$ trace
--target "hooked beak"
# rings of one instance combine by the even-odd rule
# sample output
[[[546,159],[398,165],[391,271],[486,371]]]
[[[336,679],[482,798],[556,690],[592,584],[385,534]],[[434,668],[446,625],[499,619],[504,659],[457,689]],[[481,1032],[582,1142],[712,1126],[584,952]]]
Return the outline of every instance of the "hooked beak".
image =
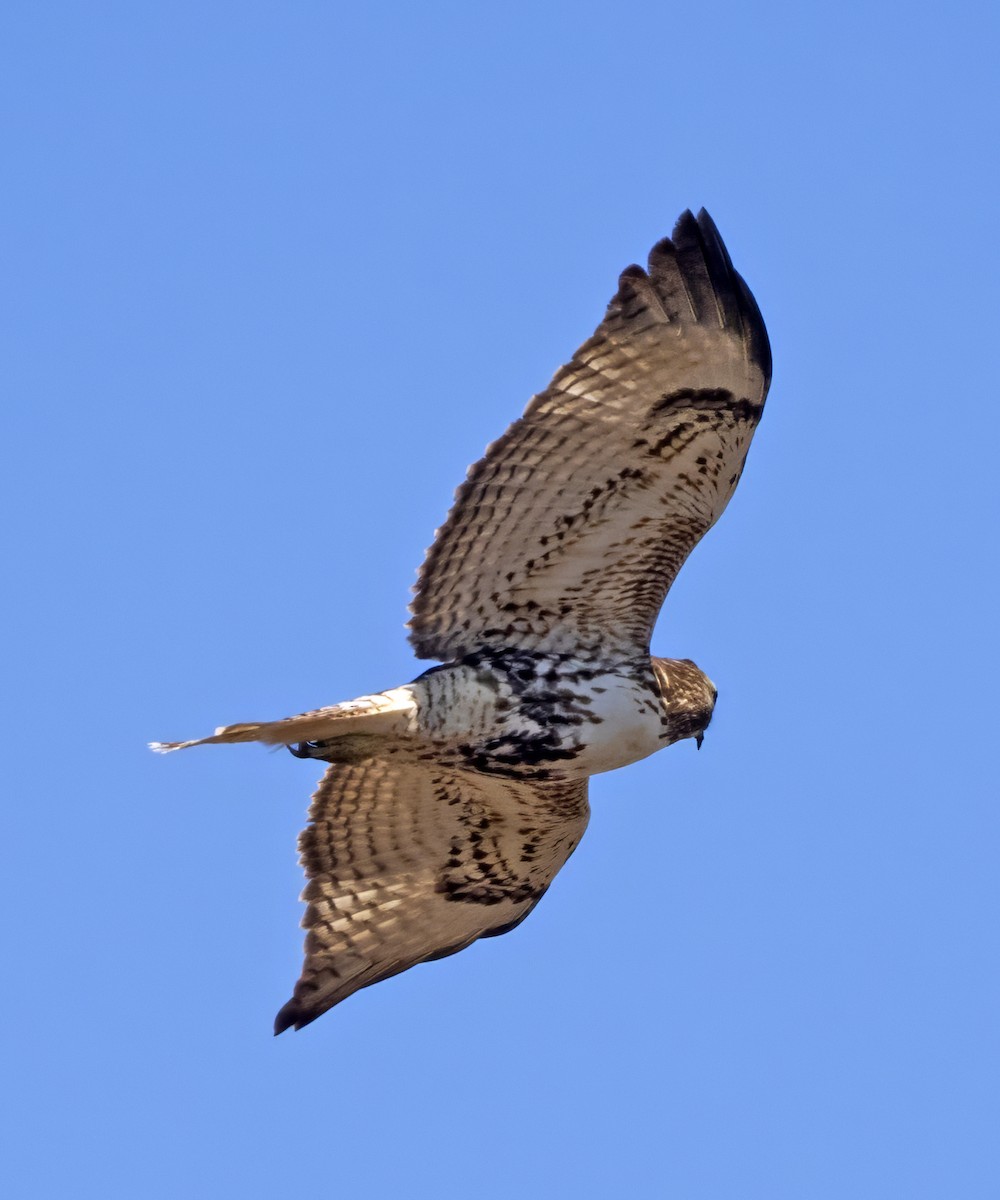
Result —
[[[700,752],[704,739],[704,732],[697,734],[695,739],[697,748]]]

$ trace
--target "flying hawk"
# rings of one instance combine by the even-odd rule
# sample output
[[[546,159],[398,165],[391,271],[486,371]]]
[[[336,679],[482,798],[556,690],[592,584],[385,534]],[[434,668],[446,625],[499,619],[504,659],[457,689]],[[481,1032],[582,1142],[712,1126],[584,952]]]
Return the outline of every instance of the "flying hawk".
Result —
[[[638,760],[682,738],[701,738],[712,717],[717,688],[691,661],[649,657],[651,632],[668,589],[689,553],[723,511],[738,482],[770,381],[770,344],[758,309],[707,212],[682,214],[671,237],[652,247],[648,268],[627,267],[600,326],[467,475],[420,571],[408,630],[417,657],[442,661],[408,685],[274,722],[230,725],[199,741],[152,744],[161,752],[208,743],[263,742],[330,764],[317,789],[299,845],[306,876],[305,963],[292,998],[277,1014],[275,1032],[304,1026],[360,988],[513,928],[534,908],[583,835],[588,819],[588,777]]]

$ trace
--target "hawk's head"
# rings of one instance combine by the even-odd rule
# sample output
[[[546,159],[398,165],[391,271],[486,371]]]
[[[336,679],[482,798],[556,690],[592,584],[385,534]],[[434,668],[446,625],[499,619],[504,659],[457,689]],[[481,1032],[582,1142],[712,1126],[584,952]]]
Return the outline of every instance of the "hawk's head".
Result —
[[[700,749],[705,731],[711,721],[717,696],[717,689],[709,678],[690,660],[678,660],[652,657],[651,661],[666,719],[669,744],[687,738],[695,738]]]

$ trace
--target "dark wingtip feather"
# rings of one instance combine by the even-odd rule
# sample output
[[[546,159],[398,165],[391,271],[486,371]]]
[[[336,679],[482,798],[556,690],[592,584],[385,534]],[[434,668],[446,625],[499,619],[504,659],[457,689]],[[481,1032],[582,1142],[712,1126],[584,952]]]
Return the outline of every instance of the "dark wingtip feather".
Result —
[[[279,1011],[275,1018],[274,1025],[274,1036],[278,1036],[296,1024],[296,1016],[290,1010],[295,1002],[289,1002]]]
[[[719,319],[724,326],[740,328],[749,359],[758,366],[768,384],[771,374],[771,352],[765,326],[756,302],[745,282],[735,270],[724,242],[711,216],[703,207],[696,216],[688,208],[677,219],[671,236],[656,243],[649,255],[649,275],[665,303],[665,307],[676,319],[701,321]]]
[[[693,237],[697,237],[698,221],[690,209],[685,209],[676,220],[672,235],[672,240],[677,243]],[[702,209],[699,215],[704,214],[706,210]]]
[[[647,310],[651,301],[656,304],[652,294],[650,281],[645,270],[637,264],[631,264],[620,273],[618,289],[609,306],[609,311],[615,311],[627,320],[633,320]]]
[[[742,276],[735,270],[725,245],[714,222],[706,209],[702,207],[698,214],[698,223],[707,240],[717,247],[724,260],[728,274],[734,283],[739,303],[740,314],[751,357],[759,366],[765,379],[765,388],[769,385],[772,373],[772,356],[765,324],[754,296]]]
[[[293,998],[282,1007],[276,1016],[274,1024],[274,1035],[277,1036],[289,1029],[294,1027],[296,1031],[300,1030],[317,1018],[321,1012],[308,1013],[297,999]]]
[[[764,377],[765,389],[769,386],[772,373],[772,358],[769,340],[764,322],[755,298],[742,276],[734,268],[729,253],[715,223],[705,207],[699,210],[697,224],[705,243],[720,260],[722,265],[719,275],[727,280],[732,287],[750,358],[758,365]]]

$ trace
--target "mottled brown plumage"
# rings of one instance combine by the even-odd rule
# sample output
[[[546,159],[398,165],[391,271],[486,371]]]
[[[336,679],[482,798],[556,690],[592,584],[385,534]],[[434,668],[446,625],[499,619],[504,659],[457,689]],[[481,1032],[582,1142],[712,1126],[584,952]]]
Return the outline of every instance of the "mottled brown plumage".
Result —
[[[681,738],[700,738],[712,717],[716,688],[692,662],[650,658],[650,635],[665,595],[690,551],[725,508],[742,472],[749,443],[763,408],[770,375],[769,341],[755,303],[705,212],[681,215],[673,234],[652,249],[648,271],[627,267],[603,323],[470,472],[420,571],[409,634],[418,656],[445,661],[404,687],[275,722],[229,726],[195,742],[156,744],[163,751],[199,744],[251,741],[287,745],[298,755],[331,763],[316,793],[299,847],[307,877],[306,960],[293,997],[277,1016],[276,1031],[303,1026],[359,988],[513,927],[532,909],[585,831],[588,776],[633,762]]]
[[[301,1025],[361,987],[375,983],[420,962],[457,952],[478,938],[508,932],[531,911],[583,835],[589,815],[586,782],[529,784],[407,758],[386,755],[329,767],[313,798],[309,825],[300,838],[301,861],[310,881],[304,892],[307,970],[276,1020],[276,1031]]]
[[[648,275],[637,266],[626,268],[603,323],[470,472],[421,569],[411,623],[411,641],[420,657],[450,659],[487,645],[575,650],[582,646],[647,653],[651,632],[664,597],[686,557],[724,509],[738,481],[751,436],[760,417],[770,375],[770,357],[765,330],[751,294],[732,267],[716,229],[704,212],[697,221],[688,212],[679,221],[672,241],[663,240],[651,251]]]

